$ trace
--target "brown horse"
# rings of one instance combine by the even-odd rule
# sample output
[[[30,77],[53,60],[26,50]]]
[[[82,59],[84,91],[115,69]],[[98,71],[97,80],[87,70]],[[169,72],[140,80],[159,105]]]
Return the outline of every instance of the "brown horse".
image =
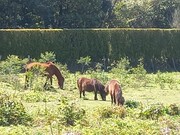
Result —
[[[62,89],[63,89],[64,82],[64,78],[58,68],[51,62],[44,63],[36,62],[32,62],[30,63],[29,63],[25,66],[26,72],[33,70],[33,68],[41,68],[45,71],[44,75],[48,76],[47,77],[46,81],[44,85],[44,87],[46,86],[49,79],[50,79],[50,83],[52,86],[52,77],[54,74],[57,78],[59,87]],[[29,79],[28,75],[26,73],[25,82],[25,88],[27,88],[28,87]]]
[[[103,84],[101,84],[101,82],[96,79],[90,79],[84,77],[80,78],[77,80],[77,84],[80,94],[80,99],[81,97],[82,92],[84,97],[85,97],[85,91],[89,92],[93,92],[94,90],[94,100],[98,100],[97,95],[98,91],[100,93],[102,100],[106,101],[104,100],[106,100],[106,95],[107,95],[105,91],[104,92],[104,88],[105,88]]]
[[[122,95],[122,90],[120,85],[118,81],[116,80],[112,80],[108,82],[105,87],[105,91],[110,94],[111,98],[111,104],[114,104],[112,103],[119,105],[121,104],[122,106],[124,104],[125,100],[123,96]]]

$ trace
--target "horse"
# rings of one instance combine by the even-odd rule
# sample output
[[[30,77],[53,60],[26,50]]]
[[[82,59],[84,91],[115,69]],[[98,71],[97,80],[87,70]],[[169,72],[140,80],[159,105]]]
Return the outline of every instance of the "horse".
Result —
[[[112,80],[110,81],[105,85],[105,89],[106,93],[109,93],[111,97],[111,104],[112,104],[115,103],[113,104],[120,106],[118,105],[123,105],[125,101],[124,97],[122,95],[122,90],[120,85],[118,81],[116,80]]]
[[[52,76],[55,75],[58,81],[59,88],[63,89],[64,82],[64,78],[61,73],[59,69],[58,69],[54,63],[50,62],[43,63],[37,62],[31,62],[27,64],[26,63],[25,69],[26,71],[24,72],[28,73],[26,72],[31,71],[33,72],[33,69],[40,69],[38,68],[44,69],[42,70],[46,72],[42,73],[46,76],[47,76],[44,86],[45,88],[49,79],[50,79],[50,83],[52,86]],[[25,79],[25,90],[29,85],[29,78],[27,74],[26,74]]]
[[[80,77],[77,81],[77,85],[80,93],[80,99],[81,97],[82,92],[84,97],[85,97],[85,91],[89,92],[93,92],[94,90],[94,100],[98,100],[97,95],[98,91],[99,92],[103,101],[106,101],[106,95],[107,95],[105,91],[104,90],[105,87],[104,86],[99,80],[95,79],[91,79],[83,77],[81,79]]]

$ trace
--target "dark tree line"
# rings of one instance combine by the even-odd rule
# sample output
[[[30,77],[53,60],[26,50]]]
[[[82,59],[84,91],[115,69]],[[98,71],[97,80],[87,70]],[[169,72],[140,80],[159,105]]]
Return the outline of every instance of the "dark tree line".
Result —
[[[178,14],[180,14],[180,4],[179,0],[0,0],[0,28],[91,28],[114,27],[155,27],[162,28],[179,27],[180,19]]]

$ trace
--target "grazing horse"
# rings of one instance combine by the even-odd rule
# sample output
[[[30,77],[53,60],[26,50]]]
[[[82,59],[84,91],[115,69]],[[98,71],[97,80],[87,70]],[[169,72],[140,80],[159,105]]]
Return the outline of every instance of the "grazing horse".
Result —
[[[50,83],[52,86],[52,76],[55,75],[57,77],[59,88],[63,89],[64,82],[64,78],[58,68],[51,62],[44,63],[36,62],[30,62],[32,63],[28,63],[25,67],[26,72],[30,71],[32,70],[33,72],[33,68],[41,68],[46,72],[44,73],[47,77],[46,82],[45,81],[44,88],[47,84],[47,82],[50,78]],[[29,78],[27,74],[26,73],[25,82],[25,88],[29,87],[28,86]]]
[[[105,91],[110,94],[111,98],[111,104],[114,104],[112,103],[119,105],[121,104],[122,106],[124,104],[125,100],[123,96],[122,95],[122,90],[120,85],[118,81],[116,80],[112,80],[108,82],[105,87]]]
[[[85,97],[85,91],[89,92],[93,92],[94,90],[94,100],[98,100],[97,95],[98,91],[100,93],[102,100],[106,101],[104,100],[106,100],[106,95],[107,95],[105,91],[104,92],[104,88],[105,88],[103,84],[101,84],[101,82],[96,79],[90,79],[84,77],[80,78],[77,80],[77,84],[80,94],[80,99],[81,97],[82,92],[84,97]]]

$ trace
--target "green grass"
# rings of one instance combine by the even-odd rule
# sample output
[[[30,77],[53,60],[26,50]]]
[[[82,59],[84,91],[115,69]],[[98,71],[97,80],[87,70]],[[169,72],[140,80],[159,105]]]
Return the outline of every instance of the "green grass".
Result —
[[[47,90],[38,91],[36,88],[41,86],[44,83],[40,82],[35,82],[36,87],[33,89],[23,90],[24,80],[24,74],[18,74],[18,80],[20,80],[18,86],[19,86],[18,90],[14,85],[17,85],[1,78],[0,83],[0,93],[7,94],[11,98],[22,102],[28,114],[30,114],[33,118],[32,123],[28,126],[20,125],[4,126],[0,126],[0,134],[13,135],[56,135],[65,133],[69,132],[94,135],[114,134],[131,135],[141,134],[145,135],[154,134],[165,134],[166,129],[169,134],[180,134],[180,115],[171,116],[166,114],[162,116],[160,116],[158,120],[140,118],[139,115],[142,106],[145,107],[150,106],[153,104],[163,104],[164,106],[168,106],[172,104],[176,104],[180,107],[180,73],[160,73],[158,78],[158,74],[146,74],[146,79],[138,80],[136,75],[130,75],[125,81],[124,78],[120,76],[115,77],[121,82],[122,86],[123,94],[126,101],[131,100],[137,102],[139,102],[143,105],[133,109],[125,106],[126,114],[124,118],[119,118],[116,114],[111,116],[111,115],[107,118],[101,118],[104,114],[100,110],[104,108],[107,112],[115,106],[111,106],[110,95],[107,96],[107,101],[102,101],[100,96],[98,94],[98,101],[93,101],[94,97],[93,93],[86,92],[86,99],[80,99],[78,90],[76,85],[76,81],[78,77],[83,76],[81,75],[70,74],[66,78],[65,86],[65,90],[57,89],[57,83],[56,78],[53,79],[53,83],[54,91]],[[85,109],[86,113],[86,117],[77,122],[77,124],[73,126],[66,126],[62,124],[58,124],[59,111],[58,108],[61,101],[64,97],[68,97],[68,102],[74,102],[79,107]],[[114,78],[115,74],[105,73],[108,79]],[[45,79],[43,78],[37,79],[42,81]]]

